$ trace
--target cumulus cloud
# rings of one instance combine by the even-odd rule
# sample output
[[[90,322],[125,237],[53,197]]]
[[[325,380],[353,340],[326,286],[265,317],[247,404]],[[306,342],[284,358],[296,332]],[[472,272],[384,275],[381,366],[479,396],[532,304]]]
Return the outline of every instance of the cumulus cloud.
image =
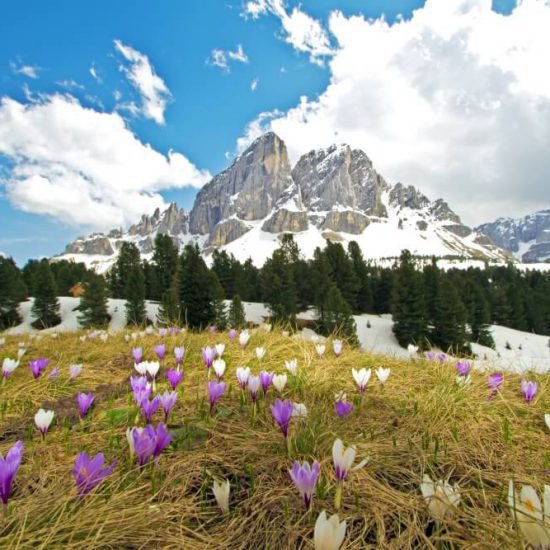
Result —
[[[116,113],[104,113],[83,106],[73,96],[56,94],[25,104],[4,96],[0,102],[0,155],[8,159],[11,167],[9,173],[1,180],[8,200],[16,207],[24,211],[52,216],[67,224],[101,230],[131,224],[144,213],[152,213],[156,207],[166,207],[159,190],[189,186],[199,188],[211,177],[208,173],[199,170],[183,155],[173,150],[164,155],[143,143],[132,133],[121,116]]]
[[[126,75],[128,79],[140,95],[141,99],[141,112],[145,117],[153,120],[158,124],[164,125],[164,112],[168,103],[171,99],[171,93],[162,78],[157,75],[147,56],[131,47],[123,44],[119,39],[114,41],[116,50],[122,55],[126,62],[119,67]]]
[[[238,45],[235,51],[218,49],[212,50],[209,62],[210,65],[220,68],[226,72],[230,72],[230,61],[244,63],[248,63],[249,59],[241,44]]]
[[[27,65],[19,63],[14,62],[10,62],[10,66],[14,74],[18,74],[23,75],[29,78],[38,79],[41,68],[37,66]]]
[[[283,39],[297,51],[308,53],[312,62],[323,66],[323,58],[333,54],[328,34],[319,21],[307,14],[298,7],[294,7],[289,14],[286,9],[283,0],[253,0],[245,3],[243,13],[245,17],[256,19],[265,14],[272,14],[279,18],[281,23]]]
[[[329,66],[331,83],[316,99],[302,97],[295,107],[284,113],[263,113],[252,122],[236,144],[240,150],[262,131],[272,129],[284,139],[294,160],[306,151],[335,142],[346,142],[365,151],[386,179],[414,184],[433,198],[444,197],[468,223],[479,223],[501,215],[519,215],[548,205],[548,175],[550,171],[550,72],[546,69],[550,50],[550,4],[544,0],[523,0],[506,16],[492,11],[491,0],[427,0],[424,7],[415,11],[412,18],[389,24],[383,19],[368,20],[361,16],[346,17],[339,10],[331,13],[327,27],[335,44]],[[258,17],[273,8],[274,0],[247,3],[250,16]]]

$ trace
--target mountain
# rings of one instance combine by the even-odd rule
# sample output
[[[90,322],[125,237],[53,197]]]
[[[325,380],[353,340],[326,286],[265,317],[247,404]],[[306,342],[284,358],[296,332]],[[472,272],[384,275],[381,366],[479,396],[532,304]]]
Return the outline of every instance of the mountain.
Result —
[[[308,152],[300,158],[294,167],[290,165],[285,144],[276,134],[269,132],[258,138],[225,170],[216,176],[199,191],[190,213],[180,209],[173,202],[165,212],[156,211],[152,216],[145,216],[126,232],[116,229],[107,234],[98,233],[74,240],[58,258],[82,261],[102,272],[112,265],[123,240],[134,241],[145,257],[151,253],[155,234],[169,233],[180,246],[196,241],[207,258],[215,248],[222,247],[242,261],[251,257],[256,265],[262,265],[277,247],[281,233],[292,232],[305,257],[311,257],[316,246],[323,246],[327,238],[345,244],[356,239],[366,258],[397,257],[405,247],[418,255],[455,256],[484,259],[503,259],[507,257],[505,252],[495,246],[489,238],[465,226],[443,199],[431,201],[416,188],[399,183],[391,185],[376,171],[371,161],[364,152],[344,144]]]
[[[510,252],[518,259],[525,262],[539,262],[550,261],[550,210],[542,210],[518,219],[508,218],[499,218],[493,222],[481,225],[475,229],[486,235],[497,245]]]

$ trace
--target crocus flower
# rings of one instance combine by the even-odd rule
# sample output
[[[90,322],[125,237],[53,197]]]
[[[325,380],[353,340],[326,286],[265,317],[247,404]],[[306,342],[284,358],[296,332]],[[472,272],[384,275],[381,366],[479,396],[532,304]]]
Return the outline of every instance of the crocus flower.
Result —
[[[338,482],[344,482],[349,472],[354,472],[364,467],[368,462],[368,458],[363,459],[360,463],[353,467],[353,463],[356,455],[356,450],[355,446],[351,446],[346,449],[340,439],[335,439],[332,450],[334,468],[335,470],[335,475]]]
[[[529,485],[524,485],[519,493],[515,491],[513,481],[509,481],[508,502],[515,521],[521,533],[526,540],[533,548],[540,549],[545,549],[550,548],[550,485],[545,485],[543,495],[544,507],[535,489]]]
[[[153,456],[156,444],[156,432],[152,425],[148,424],[146,427],[140,430],[134,428],[132,431],[133,445],[134,451],[138,461],[139,466],[142,467],[145,465],[149,458]]]
[[[440,352],[437,357],[440,363],[444,363],[446,361],[447,357],[447,356],[444,352]]]
[[[229,505],[230,483],[228,479],[223,482],[219,482],[216,480],[214,480],[212,489],[217,503],[221,510],[223,514],[229,513]]]
[[[184,372],[172,369],[168,369],[167,374],[166,372],[166,377],[173,391],[174,390],[175,390],[182,380],[184,376]]]
[[[165,422],[167,422],[169,414],[176,402],[177,398],[177,394],[175,391],[169,392],[167,391],[159,396],[161,405],[165,415]]]
[[[408,351],[410,357],[412,358],[416,356],[419,348],[418,347],[418,346],[411,344],[410,343],[407,347],[407,351]]]
[[[138,433],[140,433],[145,429],[143,428],[134,427],[130,428],[127,428],[126,433],[126,437],[128,442],[130,458],[134,458],[133,457],[135,453],[134,439],[133,434],[134,430],[138,431]]]
[[[180,366],[183,362],[185,352],[185,348],[183,346],[179,347],[175,347],[174,350],[174,355],[176,363],[176,365]]]
[[[4,514],[7,515],[7,507],[13,481],[20,466],[23,452],[23,445],[21,441],[17,441],[6,454],[5,459],[0,453],[0,498],[4,506]]]
[[[489,387],[493,392],[497,392],[502,384],[503,382],[503,374],[498,372],[492,374],[488,376],[488,383]]]
[[[256,356],[258,360],[262,360],[266,353],[266,349],[263,347],[257,347],[255,350]]]
[[[217,378],[222,379],[225,372],[226,366],[226,362],[222,359],[217,359],[213,361],[212,365]]]
[[[57,366],[53,368],[48,377],[50,381],[55,381],[58,377],[60,372],[59,367],[57,367]]]
[[[235,339],[237,335],[237,331],[234,329],[230,329],[229,332],[229,336],[230,340],[234,340]]]
[[[87,414],[95,399],[92,393],[84,394],[86,393],[77,393],[77,403],[79,407],[79,415],[82,420]]]
[[[433,518],[437,521],[441,521],[453,515],[454,509],[460,501],[460,495],[458,485],[451,486],[447,481],[443,482],[442,480],[435,482],[425,473],[420,487],[423,496],[428,505],[428,509]]]
[[[340,357],[339,356],[341,353],[343,348],[343,344],[341,340],[334,340],[332,345],[333,347],[333,352],[336,357]]]
[[[315,524],[314,533],[314,544],[315,550],[339,550],[345,537],[346,531],[346,521],[340,522],[337,514],[332,515],[328,520],[324,509],[318,517]]]
[[[306,405],[302,403],[293,403],[293,411],[292,416],[295,417],[299,418],[303,418],[307,417],[308,413],[308,411]]]
[[[285,374],[281,374],[279,375],[274,375],[272,381],[273,386],[274,386],[279,393],[282,393],[286,385],[287,381],[287,375]]]
[[[253,403],[256,402],[258,392],[261,385],[260,377],[258,376],[250,375],[248,378],[248,386],[250,393],[251,398]]]
[[[202,349],[201,352],[204,363],[207,369],[210,369],[211,366],[215,356],[215,349],[214,349],[209,346],[206,346],[208,347]]]
[[[353,403],[341,400],[335,402],[335,413],[341,418],[346,416],[351,413],[351,412],[353,408]]]
[[[71,364],[69,368],[69,375],[71,380],[73,380],[77,378],[81,373],[82,369],[82,365],[78,364]]]
[[[151,400],[144,398],[140,404],[141,410],[144,416],[147,423],[149,423],[157,410],[160,404],[160,400],[159,396],[157,396]]]
[[[282,401],[280,399],[276,399],[275,404],[271,406],[271,411],[273,416],[275,420],[279,426],[285,438],[287,438],[289,425],[293,414],[294,407],[292,402],[288,400]]]
[[[26,348],[24,347],[20,347],[18,350],[17,355],[19,361],[23,356],[24,356],[26,352]]]
[[[171,442],[174,434],[167,432],[165,425],[163,423],[159,423],[155,431],[155,444],[153,452],[153,457],[157,462],[162,452]]]
[[[156,377],[159,371],[160,367],[160,362],[151,361],[149,362],[145,362],[147,372],[149,375],[152,381],[152,385],[153,391],[156,391]]]
[[[426,351],[424,354],[426,359],[430,361],[431,361],[435,360],[436,356],[436,355],[434,351]]]
[[[546,425],[550,431],[550,414],[545,414],[544,418]]]
[[[456,376],[455,380],[457,384],[461,387],[465,387],[470,385],[472,381],[472,379],[470,375],[464,376],[458,375],[460,376]]]
[[[90,458],[85,451],[77,456],[73,469],[73,473],[75,480],[78,495],[81,499],[95,487],[103,481],[106,477],[112,473],[116,465],[116,460],[111,465],[104,468],[104,457],[103,453],[98,453],[94,458]]]
[[[39,430],[43,439],[44,439],[50,425],[53,420],[55,414],[53,410],[49,410],[47,411],[43,409],[39,409],[34,418],[35,424]]]
[[[270,373],[266,371],[262,370],[260,373],[260,380],[262,387],[264,396],[266,395],[270,385],[271,385],[274,375],[274,373]]]
[[[456,365],[456,368],[459,376],[464,376],[464,377],[468,375],[471,369],[471,365],[469,361],[458,361]]]
[[[210,404],[210,410],[212,411],[216,408],[216,404],[219,399],[224,393],[226,389],[226,384],[223,382],[219,382],[219,383],[213,380],[208,383],[208,396]]]
[[[130,382],[133,392],[133,398],[136,404],[140,405],[143,399],[148,399],[152,391],[152,388],[144,375],[140,377],[131,377]]]
[[[159,328],[158,333],[160,338],[161,337],[165,337],[168,333],[168,329],[163,327],[164,328]],[[159,357],[159,359],[163,359],[161,358]]]
[[[299,461],[295,461],[292,468],[289,472],[291,478],[303,499],[307,510],[309,509],[312,497],[320,471],[319,463],[315,460],[311,468],[307,461],[304,461],[302,466]]]
[[[382,385],[384,385],[389,377],[391,370],[390,368],[384,368],[380,367],[374,371],[378,379]]]
[[[32,374],[35,379],[39,378],[47,367],[49,363],[48,359],[40,358],[29,362],[29,364]]]
[[[326,347],[324,344],[316,344],[315,347],[317,353],[319,357],[323,357],[324,353],[325,353]]]
[[[141,376],[146,376],[147,374],[147,362],[139,362],[141,363],[136,363],[135,362],[134,367],[137,373]]]
[[[296,359],[291,359],[293,360],[285,361],[285,367],[291,374],[295,376],[297,373],[298,363]]]
[[[2,368],[2,374],[4,378],[6,378],[11,375],[11,374],[19,365],[19,361],[14,360],[9,358],[5,358],[3,361]]]
[[[236,370],[236,375],[239,387],[244,391],[246,389],[250,375],[250,368],[248,367],[238,367]]]
[[[158,345],[154,346],[154,351],[160,362],[164,359],[166,352],[166,347],[163,343]]]
[[[221,358],[225,349],[225,344],[221,343],[219,343],[215,345],[215,349],[217,357],[220,358]]]
[[[357,386],[360,393],[364,393],[371,376],[371,369],[362,368],[358,371],[352,367],[352,374]]]
[[[137,347],[132,349],[132,354],[134,359],[134,363],[137,364],[141,363],[143,358],[143,351],[141,347]]]
[[[538,390],[538,385],[535,381],[531,381],[521,380],[521,388],[524,395],[525,400],[529,403],[533,400]]]
[[[248,343],[250,336],[249,332],[245,328],[239,335],[239,342],[240,346],[244,349]]]

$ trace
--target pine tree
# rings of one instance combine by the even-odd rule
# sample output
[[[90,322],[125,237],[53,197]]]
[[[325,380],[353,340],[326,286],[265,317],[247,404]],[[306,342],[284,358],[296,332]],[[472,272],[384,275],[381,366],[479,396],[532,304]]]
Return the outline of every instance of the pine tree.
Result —
[[[230,305],[228,319],[228,323],[231,328],[239,329],[246,326],[246,322],[245,313],[241,299],[239,295],[235,294]]]
[[[374,312],[373,297],[373,290],[372,286],[371,275],[364,260],[361,250],[357,242],[351,241],[348,245],[348,253],[352,262],[354,272],[358,282],[358,286],[356,298],[356,311],[360,313]]]
[[[210,285],[210,290],[212,298],[212,302],[214,311],[214,316],[213,323],[217,328],[219,330],[225,330],[227,323],[227,314],[224,299],[225,295],[224,290],[219,280],[213,271],[209,271]]]
[[[467,351],[466,310],[454,286],[445,278],[441,280],[438,290],[438,294],[436,298],[434,324],[432,335],[432,341],[446,351],[451,350],[461,353]]]
[[[209,275],[209,270],[200,255],[198,247],[190,244],[185,247],[180,259],[179,283],[180,315],[183,322],[191,329],[203,329],[215,321],[216,314],[214,307],[211,285],[212,279]]]
[[[38,268],[36,271],[34,281],[34,302],[32,308],[32,312],[35,318],[31,326],[37,329],[45,329],[59,324],[61,320],[59,313],[60,306],[57,297],[57,291],[54,278],[50,268],[49,260],[44,259],[39,262]]]
[[[152,294],[151,299],[159,300],[169,289],[171,285],[178,266],[178,250],[173,240],[169,235],[163,234],[157,234],[154,244],[153,261],[156,276],[155,277],[156,289]]]
[[[160,326],[179,326],[182,321],[180,315],[179,284],[179,273],[177,270],[173,277],[171,285],[163,294],[159,309],[157,316],[157,321]]]
[[[344,338],[354,345],[358,344],[356,329],[356,325],[353,317],[351,308],[344,298],[336,285],[332,283],[325,298],[323,306],[324,314],[324,320],[320,330],[325,334],[329,335],[333,334]]]
[[[141,265],[137,264],[130,268],[127,278],[124,294],[126,301],[125,307],[127,324],[139,326],[145,324],[146,320],[145,295],[145,279]]]
[[[78,322],[82,327],[87,328],[93,327],[98,328],[106,326],[110,322],[110,317],[107,310],[107,295],[105,279],[101,275],[93,274],[88,274],[87,280],[84,284],[84,294],[81,296],[79,305],[76,309],[82,313],[78,318]]]
[[[15,325],[19,324],[22,320],[18,310],[18,304],[26,298],[27,290],[21,274],[14,261],[10,258],[5,258],[0,255],[0,331]]]
[[[423,346],[427,335],[427,323],[425,309],[423,281],[421,276],[415,269],[410,252],[405,249],[401,254],[399,267],[396,271],[396,280],[391,304],[393,320],[393,331],[400,345],[404,347],[412,343]]]
[[[469,313],[471,340],[476,343],[489,347],[494,347],[494,342],[490,330],[490,313],[488,303],[484,296],[480,286],[474,283],[469,283],[471,300],[469,307]],[[468,304],[465,306],[468,308]]]
[[[375,280],[373,291],[374,299],[374,312],[378,314],[391,313],[391,298],[394,292],[395,280],[394,270],[385,268],[378,271],[378,276]]]
[[[109,272],[109,283],[111,295],[114,298],[124,299],[127,287],[128,280],[133,270],[138,266],[142,272],[140,253],[135,243],[123,242],[118,255],[116,262]]]
[[[427,320],[433,326],[436,313],[436,304],[441,278],[441,273],[437,265],[436,257],[433,257],[431,264],[425,267],[423,271],[425,301]]]
[[[326,256],[318,246],[314,251],[314,255],[313,259],[310,263],[311,283],[313,290],[313,303],[317,312],[317,319],[321,327],[325,326],[328,321],[326,317],[325,307],[326,303],[326,298],[330,289],[334,284],[330,277],[330,265]]]
[[[328,240],[324,252],[330,266],[330,275],[331,279],[336,285],[340,291],[343,297],[354,311],[356,308],[357,294],[360,283],[355,273],[352,261],[345,251],[343,247],[340,243],[334,243]]]

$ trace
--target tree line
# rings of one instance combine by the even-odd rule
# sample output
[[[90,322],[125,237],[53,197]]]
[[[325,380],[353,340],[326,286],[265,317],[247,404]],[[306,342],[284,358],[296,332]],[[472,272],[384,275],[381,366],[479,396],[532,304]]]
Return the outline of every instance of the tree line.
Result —
[[[59,323],[59,304],[56,296],[67,295],[74,284],[82,282],[85,291],[79,305],[79,321],[83,327],[104,326],[109,320],[107,297],[125,299],[125,311],[128,324],[141,325],[146,323],[146,300],[159,302],[158,324],[163,325],[185,325],[192,329],[200,329],[212,325],[238,328],[245,323],[242,301],[263,302],[268,306],[272,322],[296,327],[297,313],[311,307],[316,311],[316,330],[324,334],[336,333],[356,343],[356,324],[353,316],[365,313],[393,315],[395,336],[401,345],[412,343],[424,348],[434,345],[457,352],[468,352],[468,341],[493,346],[489,325],[494,323],[521,330],[550,335],[550,274],[537,271],[522,272],[512,265],[477,268],[441,270],[434,259],[426,265],[407,251],[391,266],[385,267],[365,261],[358,243],[351,241],[345,249],[341,243],[328,241],[323,249],[317,247],[311,260],[305,260],[291,235],[283,235],[279,246],[261,268],[256,268],[250,259],[242,263],[226,251],[214,250],[209,268],[194,243],[186,245],[180,253],[169,235],[156,235],[151,260],[142,260],[134,243],[123,242],[116,261],[105,277],[80,264],[63,261],[31,260],[20,270],[11,259],[0,258],[0,330],[20,322],[17,304],[31,295],[35,297],[33,309],[35,327],[44,328]],[[225,300],[231,300],[230,308],[225,307]]]

